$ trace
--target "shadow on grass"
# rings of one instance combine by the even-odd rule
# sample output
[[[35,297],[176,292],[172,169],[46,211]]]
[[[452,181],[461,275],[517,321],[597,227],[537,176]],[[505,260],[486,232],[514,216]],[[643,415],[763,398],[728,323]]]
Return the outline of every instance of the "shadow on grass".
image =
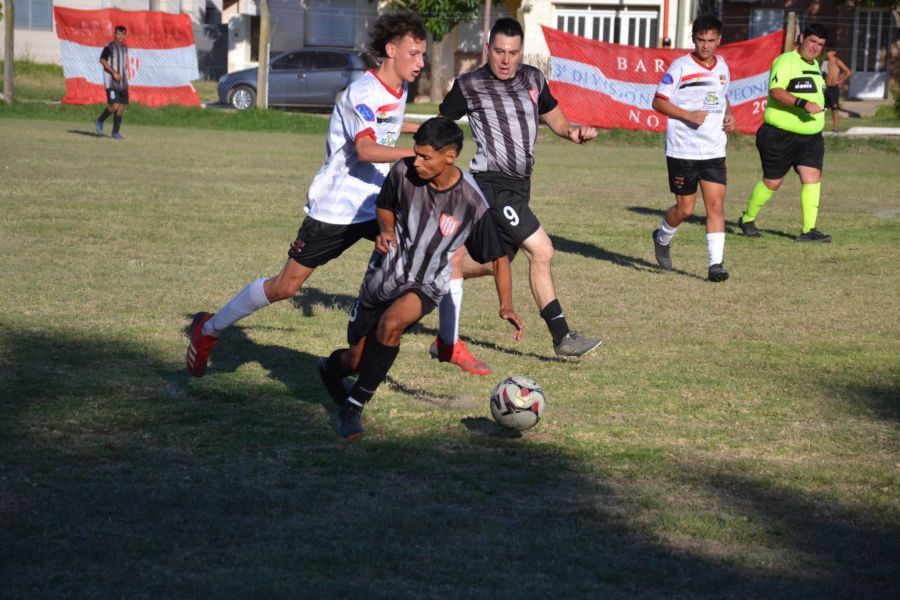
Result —
[[[459,339],[469,344],[474,345],[519,358],[528,357],[543,362],[566,363],[572,360],[550,355],[537,354],[532,352],[522,352],[510,346],[502,346],[492,342],[475,339],[470,336],[460,334]],[[431,327],[423,326],[421,322],[408,329],[409,333],[421,334],[429,337],[433,339],[438,336],[438,330]],[[510,333],[514,330],[510,327],[504,331],[509,331],[510,344],[516,344]],[[552,341],[548,333],[547,338],[548,350],[552,349]]]
[[[671,544],[649,523],[635,483],[617,477],[616,465],[591,469],[546,438],[497,436],[482,419],[463,420],[461,432],[420,424],[385,435],[391,415],[376,403],[367,411],[367,437],[357,443],[343,443],[323,423],[323,411],[310,403],[329,402],[315,379],[314,356],[251,342],[240,329],[230,333],[229,352],[252,354],[276,379],[220,376],[240,363],[221,360],[205,380],[190,380],[180,357],[150,352],[137,340],[1,327],[0,332],[4,368],[0,373],[0,576],[10,597],[65,595],[75,589],[83,596],[422,596],[439,597],[522,596],[565,597],[654,596],[894,596],[897,589],[896,532],[872,529],[869,516],[802,493],[772,491],[770,485],[688,469],[684,477],[695,476],[773,532],[748,544],[746,552],[771,551],[759,560],[720,554],[701,543]],[[800,554],[801,567],[772,559],[783,552]]]
[[[102,138],[107,137],[104,135],[100,135],[93,131],[77,130],[67,130],[67,133],[84,136],[95,138]]]
[[[608,250],[602,247],[581,241],[569,239],[554,235],[550,235],[551,239],[555,248],[559,251],[566,252],[599,260],[607,261],[619,266],[627,267],[642,271],[658,273],[672,273],[699,280],[706,281],[704,277],[678,269],[674,269],[665,271],[655,264],[640,258],[634,257]],[[652,251],[649,231],[647,235],[648,245]]]
[[[900,384],[895,380],[891,382],[856,384],[836,383],[831,392],[835,397],[849,401],[848,409],[855,414],[861,409],[875,413],[879,418],[900,421]]]
[[[815,595],[853,597],[895,597],[900,588],[900,526],[884,527],[866,514],[850,509],[827,498],[803,494],[797,491],[773,488],[770,481],[765,482],[740,477],[738,467],[704,474],[702,484],[714,490],[722,501],[744,516],[748,522],[763,524],[768,533],[783,543],[787,553],[797,561],[800,570],[844,581],[841,591],[829,589],[824,581],[810,590],[817,590]],[[691,472],[688,477],[696,477],[697,472]]]
[[[290,299],[291,304],[297,309],[302,311],[304,317],[314,317],[314,306],[319,305],[327,309],[338,310],[349,314],[356,297],[345,294],[326,293],[314,287],[301,287],[300,291]]]
[[[657,209],[639,206],[630,206],[627,210],[638,214],[658,217],[660,220],[666,213],[666,209]],[[796,236],[787,232],[760,228],[760,232],[774,236],[795,240]],[[732,222],[726,221],[726,233],[740,235],[740,230],[737,221]],[[705,226],[706,222],[705,217],[700,217],[693,215],[684,220],[688,223]]]

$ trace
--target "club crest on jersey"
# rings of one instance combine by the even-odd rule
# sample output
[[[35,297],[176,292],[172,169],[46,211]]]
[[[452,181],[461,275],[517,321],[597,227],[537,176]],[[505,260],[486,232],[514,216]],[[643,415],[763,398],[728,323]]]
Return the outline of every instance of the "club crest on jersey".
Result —
[[[359,104],[355,106],[355,109],[365,121],[369,121],[370,122],[375,121],[375,113],[368,105],[364,104]]]
[[[724,86],[727,82],[726,76],[724,74],[720,74],[719,78],[720,82],[720,84]]]
[[[528,91],[533,103],[537,104],[538,102],[539,93],[537,89],[538,88],[530,88]]]
[[[439,228],[443,236],[446,237],[453,235],[461,223],[451,215],[445,213],[440,216],[439,223]]]

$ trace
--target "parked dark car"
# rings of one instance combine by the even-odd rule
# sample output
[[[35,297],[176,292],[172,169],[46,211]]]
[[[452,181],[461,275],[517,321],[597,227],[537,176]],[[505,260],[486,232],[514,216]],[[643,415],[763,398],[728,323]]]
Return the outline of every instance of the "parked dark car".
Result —
[[[370,55],[362,51],[340,48],[320,48],[316,47],[288,51],[273,58],[270,62],[268,86],[268,105],[273,106],[329,107],[334,105],[337,97],[352,82],[361,77],[366,70],[377,68],[377,64]],[[218,82],[218,94],[220,103],[230,105],[238,111],[256,107],[258,68],[251,68],[223,75]]]

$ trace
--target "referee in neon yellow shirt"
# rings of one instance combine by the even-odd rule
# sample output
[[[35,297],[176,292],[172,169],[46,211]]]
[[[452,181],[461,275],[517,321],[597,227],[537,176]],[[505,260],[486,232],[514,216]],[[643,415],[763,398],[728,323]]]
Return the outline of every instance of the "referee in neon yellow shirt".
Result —
[[[824,127],[824,94],[825,86],[816,57],[823,51],[828,35],[827,29],[819,24],[810,24],[804,28],[797,48],[776,58],[770,70],[768,99],[763,122],[756,135],[756,144],[760,155],[764,177],[753,189],[747,207],[738,222],[743,234],[749,237],[761,237],[755,221],[760,210],[782,184],[785,176],[792,166],[798,174],[801,182],[802,231],[796,242],[831,242],[832,237],[815,229],[818,211],[824,154],[824,141],[821,133]]]

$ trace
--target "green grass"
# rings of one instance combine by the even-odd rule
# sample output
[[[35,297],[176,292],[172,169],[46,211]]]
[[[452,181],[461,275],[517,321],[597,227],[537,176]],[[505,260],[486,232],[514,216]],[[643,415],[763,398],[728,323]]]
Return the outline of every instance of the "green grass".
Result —
[[[660,138],[603,135],[598,143],[578,147],[541,135],[532,204],[555,243],[554,275],[566,316],[574,328],[604,337],[604,346],[579,362],[554,360],[549,336],[531,301],[524,257],[514,261],[515,298],[527,332],[518,344],[498,318],[490,280],[468,282],[461,331],[475,353],[493,367],[495,375],[476,379],[427,358],[437,323],[433,314],[405,337],[399,359],[365,415],[366,438],[348,445],[335,437],[333,410],[315,375],[315,359],[344,344],[347,315],[371,248],[363,243],[315,274],[296,298],[262,310],[224,334],[206,377],[192,380],[184,372],[185,328],[194,310],[215,310],[249,282],[279,270],[301,217],[306,188],[322,158],[322,133],[292,134],[144,126],[139,111],[126,116],[124,144],[89,136],[90,115],[0,119],[5,142],[0,148],[0,253],[0,579],[8,596],[126,596],[609,597],[613,596],[894,597],[900,586],[900,325],[898,319],[900,204],[897,144],[828,143],[820,225],[836,241],[811,248],[792,241],[799,228],[799,186],[792,176],[758,218],[765,237],[752,241],[735,234],[735,220],[760,172],[752,140],[738,137],[730,147],[726,261],[733,278],[724,284],[708,284],[702,215],[681,227],[672,248],[677,272],[655,270],[649,235],[669,203]],[[505,434],[491,422],[486,399],[496,380],[517,372],[535,377],[547,391],[546,420],[522,437]]]

